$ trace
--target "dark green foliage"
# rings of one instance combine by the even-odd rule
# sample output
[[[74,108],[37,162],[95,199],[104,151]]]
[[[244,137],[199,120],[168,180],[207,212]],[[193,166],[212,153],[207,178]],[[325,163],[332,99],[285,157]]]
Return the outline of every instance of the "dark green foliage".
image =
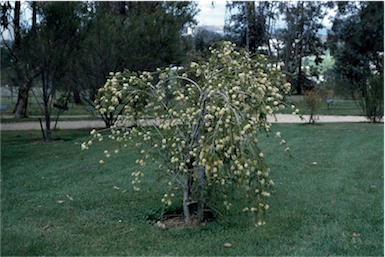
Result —
[[[195,48],[196,54],[200,53],[203,57],[208,57],[210,53],[209,49],[210,45],[213,48],[215,44],[221,42],[219,41],[223,40],[223,36],[215,32],[202,28],[197,28],[194,37],[192,38]]]
[[[84,41],[82,51],[77,62],[78,69],[74,71],[78,84],[81,88],[83,93],[87,93],[89,98],[93,100],[96,94],[96,90],[103,85],[109,72],[114,72],[126,69],[134,71],[143,70],[153,71],[158,67],[164,67],[172,64],[180,65],[184,62],[187,55],[186,40],[182,35],[182,29],[189,24],[194,22],[194,17],[196,13],[196,4],[191,2],[142,2],[94,2],[89,4],[92,11],[87,14],[89,18],[84,25]]]
[[[81,100],[81,94],[90,104],[94,98],[97,90],[103,84],[109,72],[128,68],[132,70],[153,70],[159,66],[167,66],[171,64],[181,65],[185,60],[188,50],[188,44],[182,34],[183,27],[195,22],[193,17],[197,14],[196,3],[190,2],[150,2],[146,1],[132,2],[30,2],[20,9],[20,2],[16,1],[14,6],[6,2],[2,4],[1,17],[1,23],[14,33],[14,41],[4,41],[6,54],[2,54],[2,63],[13,63],[13,68],[17,77],[17,86],[21,86],[15,110],[16,117],[26,117],[29,93],[31,86],[43,84],[43,88],[71,92],[77,103]],[[29,8],[33,12],[24,12],[25,8]],[[48,94],[43,101],[47,102]]]
[[[357,90],[363,90],[368,79],[374,71],[383,72],[384,32],[384,2],[361,2],[351,6],[347,4],[340,6],[340,14],[334,19],[332,30],[329,35],[328,39],[331,51],[335,58],[335,75],[337,79],[348,81],[350,87],[346,89],[352,94]],[[347,13],[351,15],[346,15],[346,10],[351,10]]]
[[[371,121],[375,122],[380,121],[383,115],[383,84],[384,32],[384,2],[361,2],[356,4],[342,3],[339,6],[339,14],[333,24],[332,32],[329,36],[329,42],[332,52],[335,57],[335,79],[346,85],[346,90],[359,101],[365,113]]]

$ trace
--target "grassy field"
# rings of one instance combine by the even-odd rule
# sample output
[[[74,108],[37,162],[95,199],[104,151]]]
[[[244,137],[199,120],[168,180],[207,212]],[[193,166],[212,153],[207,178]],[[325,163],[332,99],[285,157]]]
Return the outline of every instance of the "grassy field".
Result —
[[[80,152],[80,143],[87,138],[88,131],[61,131],[54,135],[59,139],[50,144],[40,142],[40,132],[1,132],[1,255],[60,255],[64,256],[87,255],[101,256],[136,255],[222,255],[310,255],[383,256],[383,187],[384,129],[383,124],[358,124],[286,125],[274,125],[275,130],[280,130],[293,152],[293,158],[288,157],[277,144],[266,144],[267,159],[271,162],[272,176],[276,184],[276,192],[271,198],[265,226],[257,228],[250,226],[246,217],[231,212],[227,218],[221,218],[203,227],[191,229],[159,229],[145,217],[158,210],[163,192],[162,181],[155,181],[156,174],[152,169],[147,170],[141,193],[134,193],[131,187],[131,172],[135,169],[136,149],[129,149],[126,153],[115,156],[103,166],[97,165],[104,148],[94,147],[83,156]],[[224,247],[224,243],[231,243],[232,247]]]
[[[316,115],[350,115],[363,116],[364,114],[362,110],[355,100],[348,99],[344,99],[336,97],[334,98],[334,102],[328,105],[326,102],[323,102],[316,111]],[[297,106],[295,107],[299,108],[301,114],[306,114],[304,115],[310,114],[308,109],[303,99],[303,96],[293,95],[295,96],[290,96],[286,99]],[[287,108],[282,111],[284,113],[290,113],[293,111],[289,108]]]
[[[68,104],[69,111],[63,111],[62,110],[61,115],[69,116],[68,115],[72,116],[83,115],[81,116],[87,115],[91,116],[96,115],[96,114],[89,105],[85,104],[81,105],[72,104]],[[6,110],[1,110],[1,114],[4,115],[12,115],[13,110],[15,106],[17,99],[18,98],[1,97],[0,101],[1,105],[5,105],[7,107]],[[42,106],[39,105],[34,98],[31,97],[29,104],[28,102],[28,107],[27,111],[29,116],[43,116]],[[52,116],[56,116],[59,110],[60,109],[54,108],[52,108]]]

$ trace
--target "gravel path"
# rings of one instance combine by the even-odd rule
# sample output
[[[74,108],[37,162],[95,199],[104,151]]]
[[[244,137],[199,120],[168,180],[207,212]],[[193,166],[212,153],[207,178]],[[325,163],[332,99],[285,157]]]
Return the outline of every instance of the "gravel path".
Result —
[[[105,127],[104,121],[99,120],[82,120],[78,121],[58,121],[56,129],[86,129],[101,128]],[[36,122],[24,122],[8,123],[4,123],[0,124],[0,130],[3,131],[33,130],[40,130],[40,124],[37,120]],[[352,122],[369,122],[364,116],[338,116],[322,115],[318,117],[317,122],[321,123]],[[288,114],[278,114],[274,117],[269,117],[269,121],[273,123],[306,123],[309,119],[309,115],[303,115],[304,120],[301,120],[300,116]],[[54,126],[54,122],[52,122],[52,129]]]

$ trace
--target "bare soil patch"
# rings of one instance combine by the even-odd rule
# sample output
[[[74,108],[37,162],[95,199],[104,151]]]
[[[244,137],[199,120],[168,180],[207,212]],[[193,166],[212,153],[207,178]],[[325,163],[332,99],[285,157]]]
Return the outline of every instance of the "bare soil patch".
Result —
[[[204,216],[203,221],[199,220],[196,214],[193,214],[191,223],[187,223],[184,221],[184,217],[182,211],[179,210],[169,211],[162,215],[160,219],[157,220],[150,216],[146,219],[152,221],[156,221],[155,225],[160,228],[165,229],[177,229],[194,228],[201,227],[206,225],[210,222],[212,222],[215,220],[215,216],[212,210],[208,209],[204,209]]]

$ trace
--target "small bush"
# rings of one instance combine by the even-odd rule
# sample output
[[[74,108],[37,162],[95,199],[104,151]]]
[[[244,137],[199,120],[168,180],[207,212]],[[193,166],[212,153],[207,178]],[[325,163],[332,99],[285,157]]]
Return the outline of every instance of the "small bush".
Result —
[[[379,122],[382,120],[384,113],[384,85],[383,80],[384,82],[383,74],[377,74],[369,78],[366,84],[360,92],[359,90],[359,103],[365,114],[368,119],[373,123]]]
[[[304,101],[306,106],[310,113],[309,121],[309,125],[311,123],[315,123],[316,119],[316,114],[319,108],[322,104],[324,101],[326,95],[325,94],[324,90],[316,88],[311,89],[305,90],[304,95]]]

